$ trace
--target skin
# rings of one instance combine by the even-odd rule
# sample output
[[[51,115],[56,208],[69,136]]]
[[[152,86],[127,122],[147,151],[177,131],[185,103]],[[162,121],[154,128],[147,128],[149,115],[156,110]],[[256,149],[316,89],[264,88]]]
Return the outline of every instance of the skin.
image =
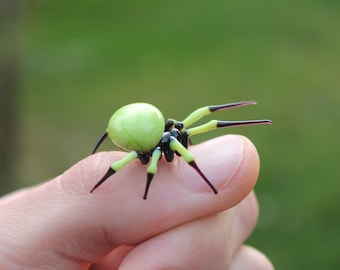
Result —
[[[93,270],[112,269],[126,270],[131,269],[196,269],[233,270],[254,269],[269,270],[274,269],[268,259],[260,252],[243,244],[256,225],[258,214],[258,206],[253,189],[259,173],[259,159],[255,148],[249,140],[240,136],[228,135],[208,141],[190,148],[201,168],[219,190],[219,194],[215,195],[195,171],[182,158],[177,158],[170,164],[161,160],[147,200],[142,199],[145,182],[145,167],[137,161],[133,162],[113,176],[92,194],[88,192],[99,177],[103,175],[112,161],[121,159],[127,153],[119,152],[105,152],[93,155],[81,161],[58,177],[38,186],[16,192],[3,197],[0,202],[0,269],[69,269],[73,270],[89,269]]]

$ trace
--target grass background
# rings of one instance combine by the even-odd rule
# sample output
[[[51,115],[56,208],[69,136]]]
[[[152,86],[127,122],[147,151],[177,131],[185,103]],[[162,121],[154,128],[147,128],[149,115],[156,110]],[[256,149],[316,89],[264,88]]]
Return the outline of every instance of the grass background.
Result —
[[[119,106],[138,101],[149,102],[159,107],[166,117],[181,119],[199,106],[255,99],[259,105],[215,114],[218,119],[245,119],[268,118],[274,121],[272,126],[238,128],[213,132],[195,137],[195,143],[226,133],[240,133],[249,137],[256,145],[261,157],[261,174],[256,189],[261,209],[261,214],[258,226],[248,242],[266,253],[278,269],[336,269],[340,264],[339,244],[340,212],[339,152],[340,112],[340,1],[327,0],[245,1],[200,0],[172,1],[64,1],[35,1],[25,3],[21,10],[19,35],[21,74],[17,113],[19,120],[18,125],[15,176],[11,181],[10,190],[38,183],[59,174],[76,162],[88,155],[98,137],[105,128],[109,117]],[[107,142],[102,149],[114,149]]]

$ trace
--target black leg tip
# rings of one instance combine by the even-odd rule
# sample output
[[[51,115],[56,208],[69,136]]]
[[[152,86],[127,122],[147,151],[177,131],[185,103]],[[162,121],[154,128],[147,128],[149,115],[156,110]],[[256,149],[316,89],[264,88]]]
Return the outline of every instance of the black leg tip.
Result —
[[[94,193],[92,192],[97,188],[111,176],[117,171],[114,170],[110,167],[107,172],[102,178],[101,180],[97,182],[95,186],[91,189],[90,193]]]
[[[154,174],[153,173],[149,173],[148,171],[147,176],[147,181],[144,194],[143,199],[146,200],[147,198],[148,193],[151,182],[154,176]]]

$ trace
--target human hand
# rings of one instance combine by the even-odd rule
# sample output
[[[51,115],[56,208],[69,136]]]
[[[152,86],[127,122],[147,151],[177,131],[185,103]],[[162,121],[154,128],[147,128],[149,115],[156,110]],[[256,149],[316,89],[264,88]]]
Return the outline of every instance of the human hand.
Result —
[[[198,165],[220,192],[216,196],[197,173],[180,158],[170,164],[161,159],[159,169],[152,183],[147,201],[142,199],[145,184],[146,168],[138,162],[133,162],[113,176],[92,194],[88,193],[99,178],[100,179],[112,162],[122,157],[126,153],[118,152],[108,152],[95,154],[81,161],[61,175],[39,186],[19,191],[4,197],[0,201],[0,269],[63,269],[78,270],[85,269],[100,270],[109,269],[132,270],[187,269],[196,269],[233,270],[254,269],[269,270],[274,269],[266,257],[253,248],[241,246],[245,239],[250,235],[257,221],[258,209],[256,198],[252,191],[257,179],[259,168],[259,159],[255,148],[245,137],[227,135],[191,147],[190,151],[194,154]]]

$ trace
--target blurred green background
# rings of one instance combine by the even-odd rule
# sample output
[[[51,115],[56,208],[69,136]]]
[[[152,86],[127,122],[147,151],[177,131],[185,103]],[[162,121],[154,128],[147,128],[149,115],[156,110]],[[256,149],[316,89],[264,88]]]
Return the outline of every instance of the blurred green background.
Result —
[[[339,214],[340,196],[339,150],[340,116],[340,1],[331,0],[239,1],[210,0],[150,1],[27,1],[1,0],[0,56],[1,80],[0,108],[1,112],[1,193],[42,182],[59,174],[76,162],[88,155],[101,132],[105,129],[108,119],[117,108],[130,102],[147,101],[159,107],[166,117],[181,119],[199,106],[255,99],[259,105],[214,114],[213,118],[234,120],[268,118],[274,121],[272,126],[245,127],[213,132],[195,137],[195,143],[226,133],[239,133],[249,137],[256,145],[261,157],[261,174],[256,189],[261,209],[259,224],[248,242],[266,253],[278,269],[338,269],[340,264],[339,239],[340,218]],[[101,149],[115,149],[107,142]]]

